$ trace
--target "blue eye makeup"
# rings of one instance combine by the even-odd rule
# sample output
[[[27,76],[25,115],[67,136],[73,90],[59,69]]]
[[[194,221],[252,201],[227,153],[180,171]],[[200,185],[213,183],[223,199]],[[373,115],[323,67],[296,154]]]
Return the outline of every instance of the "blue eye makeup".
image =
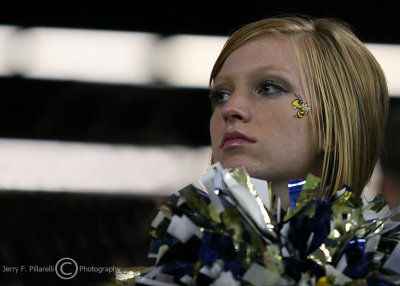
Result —
[[[223,103],[229,100],[231,94],[230,93],[230,92],[224,89],[218,89],[214,90],[211,90],[209,97],[211,102],[212,106],[215,106]]]
[[[281,81],[273,79],[268,80],[260,80],[255,82],[252,89],[252,94],[257,97],[263,97],[267,98],[276,96],[280,95],[284,93],[290,92],[290,88],[287,87],[287,84],[281,82]],[[215,87],[211,89],[209,97],[213,108],[224,103],[228,101],[232,93],[232,87],[227,86],[223,84]]]
[[[277,95],[284,92],[289,92],[289,89],[282,84],[278,82],[274,81],[265,81],[257,86],[255,89],[255,93],[258,95],[263,96],[270,96]]]

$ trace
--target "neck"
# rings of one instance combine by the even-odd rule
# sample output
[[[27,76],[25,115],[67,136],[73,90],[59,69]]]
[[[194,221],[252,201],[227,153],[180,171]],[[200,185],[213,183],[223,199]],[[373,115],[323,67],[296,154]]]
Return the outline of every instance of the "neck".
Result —
[[[281,198],[281,206],[285,211],[289,208],[290,204],[289,194],[288,189],[288,182],[272,182],[271,187],[272,187],[272,191],[274,195]]]

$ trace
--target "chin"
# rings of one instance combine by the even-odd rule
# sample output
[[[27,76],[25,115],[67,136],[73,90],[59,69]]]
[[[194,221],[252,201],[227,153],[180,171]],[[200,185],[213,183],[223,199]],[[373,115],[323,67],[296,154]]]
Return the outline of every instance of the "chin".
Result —
[[[256,176],[258,168],[257,169],[257,164],[254,163],[256,162],[251,162],[249,159],[241,157],[233,157],[220,161],[221,165],[225,168],[233,168],[244,167],[251,177]]]

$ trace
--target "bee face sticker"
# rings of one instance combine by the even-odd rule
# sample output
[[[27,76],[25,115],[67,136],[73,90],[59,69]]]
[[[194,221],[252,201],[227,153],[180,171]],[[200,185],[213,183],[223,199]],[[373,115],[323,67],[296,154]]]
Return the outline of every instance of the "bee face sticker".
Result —
[[[303,118],[306,114],[307,116],[308,112],[311,110],[311,106],[310,108],[307,103],[304,102],[302,98],[298,95],[295,94],[296,98],[296,99],[292,101],[292,108],[298,111],[297,112],[293,117],[298,118]]]

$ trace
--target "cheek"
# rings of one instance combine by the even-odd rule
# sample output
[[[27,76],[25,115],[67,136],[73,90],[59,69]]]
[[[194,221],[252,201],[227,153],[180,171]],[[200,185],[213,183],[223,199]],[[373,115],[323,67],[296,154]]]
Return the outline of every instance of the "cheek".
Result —
[[[265,131],[264,135],[267,141],[271,143],[275,147],[278,153],[279,150],[289,156],[288,153],[292,154],[299,150],[306,148],[308,144],[311,144],[312,138],[310,124],[310,118],[306,117],[302,118],[296,118],[293,116],[297,113],[291,107],[291,103],[283,102],[283,103],[275,106],[268,111],[270,112],[264,112],[263,116],[260,118],[259,125],[263,127]]]
[[[217,116],[214,111],[211,117],[209,126],[210,128],[210,133],[211,143],[213,147],[217,142],[219,132],[219,128],[221,120],[217,118]]]
[[[287,128],[286,133],[286,138],[289,149],[294,151],[294,154],[300,158],[308,159],[313,158],[316,154],[318,149],[315,141],[313,136],[309,118],[293,118],[291,126]]]
[[[263,129],[272,136],[278,138],[290,134],[292,129],[295,128],[294,124],[299,123],[294,120],[291,108],[291,106],[285,102],[281,103],[280,102],[266,108],[259,108],[256,112],[260,115],[256,117],[258,126]]]

